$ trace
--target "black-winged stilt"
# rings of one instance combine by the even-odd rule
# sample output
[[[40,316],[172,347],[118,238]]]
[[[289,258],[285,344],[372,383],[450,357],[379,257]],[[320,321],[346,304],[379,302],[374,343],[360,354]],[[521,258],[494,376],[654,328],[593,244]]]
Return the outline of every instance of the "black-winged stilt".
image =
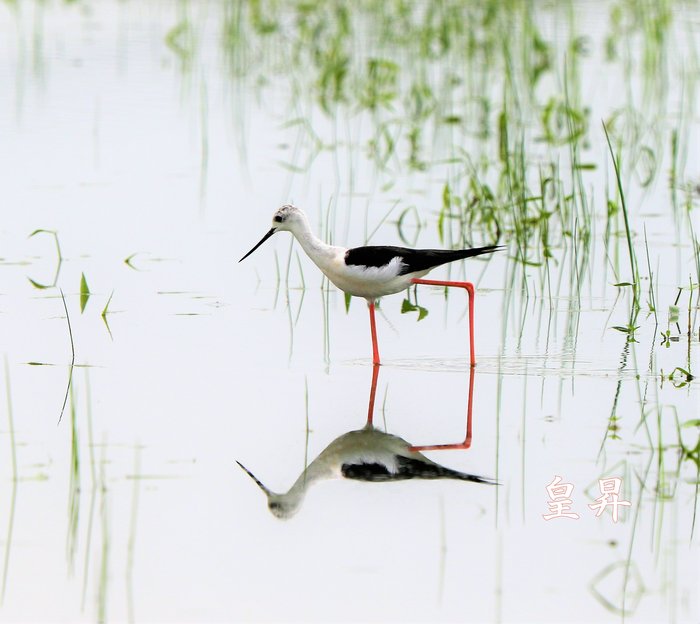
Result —
[[[238,261],[244,260],[277,231],[290,231],[311,259],[335,286],[351,295],[364,298],[368,301],[373,350],[373,364],[380,364],[375,319],[375,303],[380,297],[401,292],[413,284],[439,285],[466,289],[469,297],[470,364],[475,366],[474,343],[474,286],[469,282],[420,279],[432,269],[450,262],[495,251],[501,247],[495,245],[459,250],[414,249],[392,246],[363,246],[349,249],[326,244],[314,235],[304,212],[293,205],[283,205],[273,214],[272,227],[258,243]]]
[[[387,482],[414,479],[453,479],[493,485],[497,483],[489,478],[458,471],[433,462],[420,452],[412,451],[410,444],[400,437],[380,431],[369,426],[362,429],[346,433],[332,441],[298,477],[290,489],[284,493],[276,493],[265,486],[251,471],[238,461],[238,465],[250,476],[265,494],[268,500],[268,507],[272,514],[281,519],[290,518],[298,511],[309,487],[322,480],[340,478],[369,482]]]
[[[345,433],[334,440],[304,469],[287,493],[276,493],[267,488],[251,471],[238,461],[238,465],[249,475],[266,495],[270,512],[280,519],[290,518],[298,511],[310,486],[322,480],[340,478],[369,482],[387,482],[414,479],[422,480],[451,479],[496,485],[496,481],[489,478],[462,472],[443,466],[427,458],[420,451],[429,450],[468,449],[471,444],[471,427],[474,381],[474,369],[470,368],[466,434],[464,442],[454,444],[412,445],[400,437],[373,428],[373,412],[379,366],[373,366],[367,422],[363,428]]]

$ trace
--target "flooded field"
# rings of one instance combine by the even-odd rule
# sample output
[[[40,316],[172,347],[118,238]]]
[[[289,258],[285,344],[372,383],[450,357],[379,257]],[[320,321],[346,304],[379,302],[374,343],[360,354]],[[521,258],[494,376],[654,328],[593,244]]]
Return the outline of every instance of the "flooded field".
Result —
[[[697,622],[700,618],[700,558],[697,520],[700,479],[700,151],[700,7],[697,2],[404,2],[228,1],[139,2],[0,2],[0,315],[2,363],[0,414],[0,622],[411,621],[530,622]],[[476,368],[470,369],[467,295],[462,290],[419,286],[382,299],[376,313],[382,367],[373,367],[367,305],[330,284],[288,233],[279,233],[242,263],[237,261],[269,230],[273,211],[286,202],[303,208],[319,238],[339,246],[382,245],[451,249],[500,244],[503,251],[439,267],[429,277],[474,282]],[[378,468],[387,455],[396,461],[398,479]]]

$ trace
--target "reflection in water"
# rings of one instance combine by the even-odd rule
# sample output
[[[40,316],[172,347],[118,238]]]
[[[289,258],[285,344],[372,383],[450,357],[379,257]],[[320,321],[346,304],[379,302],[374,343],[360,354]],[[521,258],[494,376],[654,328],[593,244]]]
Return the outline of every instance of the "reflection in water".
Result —
[[[10,451],[12,471],[12,487],[10,495],[9,514],[7,525],[7,530],[5,540],[2,570],[2,581],[0,585],[0,606],[3,605],[6,592],[14,525],[15,512],[17,496],[18,470],[17,465],[16,444],[15,440],[10,375],[7,355],[5,354],[3,360],[5,379],[6,402],[8,417],[8,429],[10,441]]]
[[[492,479],[451,469],[434,462],[422,454],[421,450],[467,449],[471,443],[471,424],[474,382],[474,370],[470,368],[466,436],[464,442],[423,446],[415,446],[400,437],[375,429],[373,425],[373,414],[379,370],[379,365],[374,365],[371,386],[367,422],[363,428],[345,433],[331,442],[301,474],[286,493],[275,493],[268,488],[249,470],[238,461],[239,466],[249,475],[266,495],[271,513],[281,519],[290,518],[298,511],[310,486],[318,481],[334,478],[343,478],[369,482],[383,482],[413,479],[434,479],[447,478],[489,484],[497,484]]]
[[[54,230],[36,229],[28,236],[31,238],[40,234],[46,234],[53,237],[57,256],[55,268],[52,281],[50,283],[44,282],[40,282],[29,277],[26,277],[34,287],[40,290],[53,288],[57,286],[60,273],[63,261],[63,258],[57,232]]]

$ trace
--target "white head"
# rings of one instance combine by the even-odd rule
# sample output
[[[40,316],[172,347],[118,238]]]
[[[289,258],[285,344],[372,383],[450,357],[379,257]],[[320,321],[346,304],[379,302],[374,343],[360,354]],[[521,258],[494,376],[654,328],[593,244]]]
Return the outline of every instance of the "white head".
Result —
[[[272,218],[272,224],[274,231],[292,231],[297,224],[306,223],[306,217],[303,211],[295,206],[290,204],[285,204],[276,210]]]
[[[256,245],[238,261],[240,262],[250,255],[277,231],[289,231],[294,232],[300,227],[305,227],[307,223],[306,216],[302,210],[290,204],[285,204],[276,210],[272,218],[272,227]]]
[[[273,492],[258,480],[256,476],[241,463],[237,461],[236,463],[244,470],[259,487],[263,492],[267,498],[269,511],[277,518],[285,520],[290,518],[295,515],[301,505],[305,492],[304,488],[300,490],[294,488],[289,492],[282,494]]]

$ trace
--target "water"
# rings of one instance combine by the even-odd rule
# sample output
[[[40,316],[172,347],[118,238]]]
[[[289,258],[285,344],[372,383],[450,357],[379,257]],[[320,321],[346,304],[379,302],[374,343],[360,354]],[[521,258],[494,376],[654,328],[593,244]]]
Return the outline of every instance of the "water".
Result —
[[[423,47],[403,40],[398,6],[367,3],[350,15],[311,4],[304,10],[220,3],[70,4],[2,5],[1,16],[0,164],[3,175],[0,302],[5,379],[0,417],[1,621],[418,620],[519,621],[698,621],[697,448],[698,405],[697,358],[697,165],[697,8],[678,3],[646,8],[638,19],[623,5],[576,3],[567,8],[500,6],[493,22],[474,8],[478,51],[469,59],[454,29],[450,3],[431,17],[436,28]],[[284,492],[333,439],[365,425],[372,375],[367,314],[363,301],[345,302],[283,233],[239,265],[237,261],[267,230],[273,209],[290,200],[305,208],[321,236],[338,244],[408,244],[425,247],[461,244],[458,219],[440,218],[446,182],[455,195],[466,196],[474,166],[481,182],[517,199],[517,170],[499,161],[499,116],[506,105],[509,149],[526,153],[529,196],[538,195],[538,173],[559,177],[576,198],[566,220],[545,219],[553,259],[542,266],[542,220],[528,221],[535,237],[523,232],[516,207],[495,209],[509,252],[433,273],[476,282],[477,354],[473,399],[473,439],[470,449],[427,452],[440,465],[497,479],[499,487],[447,480],[379,483],[327,480],[312,485],[294,517],[281,521],[269,513],[264,495],[234,462],[240,461],[273,491]],[[469,381],[465,295],[422,289],[416,294],[429,315],[401,314],[402,295],[384,299],[378,319],[381,366],[374,425],[419,446],[464,440]],[[630,288],[612,286],[631,279],[622,213],[606,220],[607,199],[620,204],[600,119],[605,119],[622,141],[623,178],[640,278],[640,312],[634,318]],[[587,131],[580,143],[543,142],[541,117],[550,98],[563,101],[567,91],[571,109],[588,109]],[[548,520],[548,485],[557,475],[573,486],[571,510],[581,517]],[[590,510],[606,477],[622,478],[620,519]],[[549,66],[530,88],[524,78],[537,68],[537,36],[549,45]],[[480,208],[467,242],[489,241],[494,227]],[[61,293],[65,295],[75,351],[71,390],[59,424],[71,367],[71,343]],[[352,49],[345,75],[325,55]],[[595,164],[576,188],[570,163]],[[650,265],[658,320],[648,307]],[[91,293],[81,312],[81,276]],[[674,129],[680,138],[675,158],[670,145]],[[413,76],[430,89],[417,96]],[[676,319],[668,314],[681,288]],[[510,33],[504,58],[501,32]]]

